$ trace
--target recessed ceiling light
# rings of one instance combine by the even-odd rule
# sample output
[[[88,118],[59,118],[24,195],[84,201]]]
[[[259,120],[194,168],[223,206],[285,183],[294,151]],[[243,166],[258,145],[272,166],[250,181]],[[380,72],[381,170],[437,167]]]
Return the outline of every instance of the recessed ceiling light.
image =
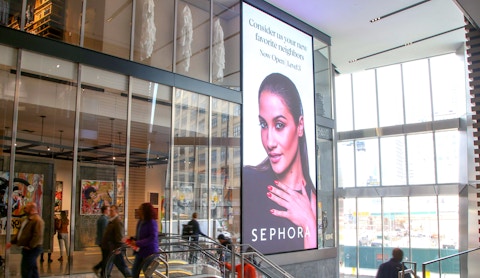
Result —
[[[417,6],[425,3],[430,1],[432,0],[425,0],[414,4],[398,10],[392,12],[370,20],[371,23],[373,23],[385,18],[393,15],[399,13]]]

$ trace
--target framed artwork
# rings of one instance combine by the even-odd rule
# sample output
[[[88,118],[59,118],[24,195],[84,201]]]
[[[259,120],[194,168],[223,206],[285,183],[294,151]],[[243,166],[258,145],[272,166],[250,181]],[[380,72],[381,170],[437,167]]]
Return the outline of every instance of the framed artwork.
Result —
[[[148,199],[149,203],[150,203],[154,206],[158,206],[159,204],[159,193],[155,192],[150,192],[149,195],[149,201]]]
[[[125,182],[124,179],[120,178],[117,178],[117,187],[116,196],[119,197],[123,197],[124,195],[125,186]]]
[[[62,209],[63,191],[63,181],[56,181],[55,188],[55,195],[54,199],[55,203],[54,210],[56,212],[60,212]]]
[[[36,203],[39,210],[39,214],[42,216],[44,183],[44,174],[26,173],[16,173],[14,179],[11,201],[12,199],[12,220],[11,224],[12,230],[12,234],[16,234],[20,228],[21,222],[27,217],[24,209],[27,203],[34,202]],[[7,172],[0,172],[0,177],[6,181],[6,185],[8,186],[8,181],[11,175]],[[2,201],[4,207],[6,207],[8,198],[6,193],[8,192],[8,188],[5,186]],[[1,222],[2,227],[1,232],[5,232],[6,221],[2,221]],[[4,218],[6,220],[6,210]]]
[[[81,192],[80,215],[101,215],[101,208],[104,204],[109,206],[113,204],[114,194],[114,181],[90,180],[81,180]]]

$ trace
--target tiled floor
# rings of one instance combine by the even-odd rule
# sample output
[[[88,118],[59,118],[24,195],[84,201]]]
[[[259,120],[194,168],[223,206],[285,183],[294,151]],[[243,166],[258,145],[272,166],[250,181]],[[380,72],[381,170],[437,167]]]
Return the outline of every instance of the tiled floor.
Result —
[[[92,270],[93,266],[100,261],[101,257],[100,249],[91,249],[93,250],[81,251],[75,251],[72,259],[73,263],[70,265],[66,259],[62,262],[58,262],[59,253],[55,251],[52,255],[53,262],[48,263],[46,253],[44,259],[46,260],[42,263],[38,262],[39,271],[41,277],[65,277],[88,278],[93,278],[97,277]],[[21,254],[11,254],[10,257],[9,268],[5,269],[9,274],[5,276],[5,271],[1,270],[0,277],[17,277],[21,277],[20,268],[20,264]],[[69,273],[73,274],[70,276],[67,274]]]

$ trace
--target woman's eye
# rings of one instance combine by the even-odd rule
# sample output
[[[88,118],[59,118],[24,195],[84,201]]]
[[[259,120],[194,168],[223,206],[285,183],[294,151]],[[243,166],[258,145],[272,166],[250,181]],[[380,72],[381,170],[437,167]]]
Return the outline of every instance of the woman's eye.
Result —
[[[260,127],[263,129],[267,128],[267,124],[265,122],[261,121],[260,123]]]
[[[278,122],[280,123],[276,123],[275,126],[276,129],[281,129],[285,127],[284,123]]]

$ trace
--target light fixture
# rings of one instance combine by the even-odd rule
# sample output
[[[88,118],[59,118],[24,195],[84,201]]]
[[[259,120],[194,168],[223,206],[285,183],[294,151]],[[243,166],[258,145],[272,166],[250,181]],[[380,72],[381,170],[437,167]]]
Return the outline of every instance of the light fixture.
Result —
[[[425,0],[414,4],[398,10],[392,12],[381,16],[379,17],[374,18],[370,20],[370,23],[374,23],[380,20],[385,18],[396,14],[412,8],[430,1],[432,0]]]

